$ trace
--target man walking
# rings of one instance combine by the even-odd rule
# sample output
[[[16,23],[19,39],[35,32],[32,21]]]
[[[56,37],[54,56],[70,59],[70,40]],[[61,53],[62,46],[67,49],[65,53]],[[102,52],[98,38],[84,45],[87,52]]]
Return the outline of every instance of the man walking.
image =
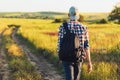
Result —
[[[58,52],[59,56],[62,61],[62,64],[64,69],[66,80],[79,80],[80,78],[80,76],[82,64],[83,61],[82,60],[83,57],[86,57],[86,58],[88,62],[88,72],[90,73],[92,71],[92,67],[90,55],[89,42],[88,38],[88,34],[87,27],[82,24],[76,20],[80,19],[79,18],[79,13],[77,8],[73,6],[69,9],[68,17],[69,15],[70,21],[66,22],[66,24],[62,24],[59,29],[58,44]],[[79,47],[81,49],[77,49],[77,51],[79,50],[81,51],[77,53],[81,53],[80,56],[82,56],[82,57],[78,57],[77,59],[74,59],[74,57],[68,58],[69,57],[61,57],[63,56],[68,56],[71,54],[67,53],[63,54],[61,50],[61,44],[62,46],[65,40],[62,39],[66,36],[64,35],[68,32],[73,33],[79,37],[79,44],[80,42]],[[66,46],[66,51],[68,47],[69,49],[69,45],[67,48]],[[65,45],[67,43],[66,41]],[[61,55],[62,53],[62,56]],[[73,59],[75,60],[72,60]]]

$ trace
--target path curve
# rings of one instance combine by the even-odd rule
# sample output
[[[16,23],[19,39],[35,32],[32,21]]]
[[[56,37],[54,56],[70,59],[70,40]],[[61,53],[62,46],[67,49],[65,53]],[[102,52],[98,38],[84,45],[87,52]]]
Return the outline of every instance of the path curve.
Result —
[[[19,28],[15,28],[12,34],[12,37],[13,39],[18,45],[25,54],[30,62],[34,65],[35,65],[36,71],[41,74],[41,75],[43,79],[41,80],[64,80],[64,79],[61,75],[57,74],[57,73],[53,67],[52,64],[49,63],[45,60],[47,59],[45,59],[41,56],[37,57],[34,55],[33,54],[27,47],[27,46],[22,43],[15,34],[16,34],[16,33]]]

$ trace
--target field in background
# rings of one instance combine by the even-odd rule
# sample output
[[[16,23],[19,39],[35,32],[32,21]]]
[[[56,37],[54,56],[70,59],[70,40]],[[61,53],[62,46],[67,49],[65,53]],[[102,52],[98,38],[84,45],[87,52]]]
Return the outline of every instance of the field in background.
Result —
[[[90,74],[87,73],[87,66],[85,62],[83,65],[82,76],[82,80],[119,80],[120,78],[120,40],[120,25],[115,24],[111,23],[107,24],[89,24],[85,23],[88,27],[90,40],[90,44],[91,54],[93,66],[93,72]],[[62,23],[53,23],[53,20],[49,20],[33,19],[13,19],[7,18],[9,19],[2,18],[0,19],[0,23],[2,26],[6,26],[10,24],[16,24],[21,26],[19,29],[18,34],[24,38],[23,40],[25,40],[27,45],[34,51],[36,50],[40,53],[36,55],[42,56],[41,55],[41,54],[56,66],[58,67],[62,64],[59,63],[58,65],[58,58],[56,48],[57,50],[57,41],[58,37],[57,34],[59,26]]]
[[[32,19],[37,19],[35,18],[42,19],[64,19],[68,18],[68,14],[66,13],[52,12],[4,12],[0,13],[0,18],[5,18],[3,17],[8,18],[26,18],[29,19],[27,18]],[[98,12],[94,13],[90,12],[92,13],[85,13],[81,12],[80,14],[84,16],[85,21],[94,21],[104,19],[106,19],[109,13],[96,13]]]

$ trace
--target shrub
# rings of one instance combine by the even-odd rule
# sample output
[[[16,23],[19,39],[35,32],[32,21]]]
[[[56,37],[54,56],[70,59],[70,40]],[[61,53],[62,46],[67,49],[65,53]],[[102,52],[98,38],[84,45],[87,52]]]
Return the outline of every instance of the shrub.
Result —
[[[54,21],[55,23],[59,23],[63,21],[60,19],[55,19]]]
[[[98,23],[100,23],[105,24],[109,22],[105,19],[101,19]]]
[[[79,17],[78,21],[80,22],[84,22],[84,16],[83,15],[79,15]]]

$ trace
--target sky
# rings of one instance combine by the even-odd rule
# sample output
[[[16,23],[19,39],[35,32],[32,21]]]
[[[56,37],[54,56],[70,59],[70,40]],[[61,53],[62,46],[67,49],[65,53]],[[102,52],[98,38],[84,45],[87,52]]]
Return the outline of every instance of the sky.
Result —
[[[120,2],[120,0],[0,0],[0,12],[34,12],[47,11],[62,12],[68,12],[70,7],[72,6],[76,6],[79,10],[81,12],[111,12],[111,11],[117,2]]]

